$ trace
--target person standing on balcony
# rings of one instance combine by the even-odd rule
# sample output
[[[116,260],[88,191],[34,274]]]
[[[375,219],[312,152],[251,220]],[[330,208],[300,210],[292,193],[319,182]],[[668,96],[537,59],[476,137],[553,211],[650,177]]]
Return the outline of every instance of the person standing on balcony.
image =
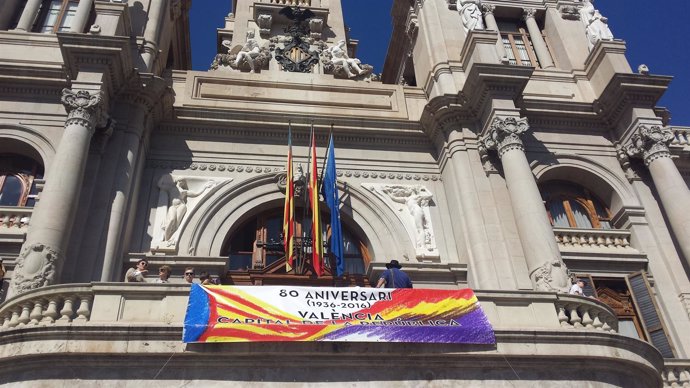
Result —
[[[397,260],[392,260],[385,265],[387,269],[382,273],[378,281],[377,288],[413,288],[412,283],[409,277],[406,273],[401,270],[402,267]]]
[[[184,275],[184,279],[186,283],[190,284],[194,282],[194,275],[195,275],[193,267],[186,267],[185,270]]]
[[[137,262],[136,267],[129,269],[126,274],[125,278],[125,282],[146,282],[145,276],[148,272],[147,268],[148,264],[147,260],[142,259]]]
[[[166,265],[164,265],[159,268],[159,278],[154,282],[159,283],[169,283],[169,279],[172,270],[170,266]]]
[[[578,279],[575,284],[572,285],[569,291],[569,294],[583,296],[585,296],[584,291],[584,287],[586,287],[587,283],[586,281],[582,279]]]

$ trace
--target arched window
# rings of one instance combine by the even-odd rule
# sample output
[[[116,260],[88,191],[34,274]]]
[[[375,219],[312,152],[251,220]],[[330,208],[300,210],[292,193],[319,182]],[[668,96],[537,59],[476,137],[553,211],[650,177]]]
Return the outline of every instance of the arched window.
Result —
[[[37,195],[36,181],[34,180],[43,178],[43,167],[38,163],[32,159],[24,156],[8,153],[0,154],[0,206],[20,206],[33,207],[35,203]]]
[[[284,255],[281,236],[283,223],[282,210],[272,210],[253,217],[246,221],[230,235],[227,241],[222,254],[229,257],[229,271],[246,271],[266,268],[283,259]],[[345,272],[349,274],[364,274],[366,266],[370,260],[366,245],[343,225]],[[311,220],[308,216],[303,222],[301,209],[296,209],[296,235],[308,234],[311,229]],[[323,213],[322,218],[324,240],[330,236],[330,226],[324,222],[330,219]],[[330,268],[331,264],[325,257],[325,267]]]
[[[597,198],[584,188],[580,186],[570,183],[561,181],[552,181],[542,185],[540,188],[551,223],[555,227],[591,229],[611,229],[610,220],[611,218],[609,209]]]

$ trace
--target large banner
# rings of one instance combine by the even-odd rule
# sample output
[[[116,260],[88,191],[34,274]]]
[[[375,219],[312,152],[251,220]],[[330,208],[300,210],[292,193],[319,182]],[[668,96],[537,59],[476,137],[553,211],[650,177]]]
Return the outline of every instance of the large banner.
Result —
[[[453,290],[311,287],[259,286],[201,286],[193,283],[185,319],[183,342],[311,341],[396,342],[495,344],[495,338],[493,330],[471,289]]]

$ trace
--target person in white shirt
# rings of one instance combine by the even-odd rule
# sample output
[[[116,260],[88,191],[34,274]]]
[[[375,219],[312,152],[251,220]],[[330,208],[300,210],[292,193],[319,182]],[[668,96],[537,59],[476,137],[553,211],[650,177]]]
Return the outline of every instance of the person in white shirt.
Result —
[[[145,277],[148,272],[147,268],[148,264],[147,260],[142,259],[137,262],[136,267],[129,269],[126,274],[125,278],[125,282],[146,282]]]
[[[570,289],[569,294],[577,295],[581,296],[585,296],[584,291],[584,287],[585,287],[587,283],[586,281],[582,279],[578,279],[575,284],[574,283]]]
[[[169,283],[169,279],[172,270],[170,266],[166,265],[164,265],[159,268],[159,278],[154,282],[159,283]]]

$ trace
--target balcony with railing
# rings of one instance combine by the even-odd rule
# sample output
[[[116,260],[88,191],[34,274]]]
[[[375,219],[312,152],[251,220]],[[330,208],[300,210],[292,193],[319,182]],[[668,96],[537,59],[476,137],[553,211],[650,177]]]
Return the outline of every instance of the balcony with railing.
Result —
[[[424,364],[425,373],[447,379],[460,381],[470,377],[452,371],[478,368],[496,382],[514,379],[515,374],[529,376],[538,370],[543,380],[582,379],[586,381],[616,381],[623,386],[639,381],[644,386],[661,386],[663,371],[665,380],[681,381],[687,372],[685,364],[673,364],[673,368],[664,371],[662,358],[656,349],[645,342],[619,335],[616,316],[608,306],[594,299],[546,292],[514,291],[476,291],[477,296],[496,333],[497,345],[417,344],[391,343],[287,343],[279,345],[272,343],[183,344],[181,340],[189,287],[182,284],[93,283],[56,285],[34,290],[9,299],[0,308],[0,383],[24,381],[27,377],[42,382],[57,378],[56,365],[80,365],[66,373],[75,381],[92,383],[104,376],[113,380],[151,380],[157,374],[152,370],[163,371],[166,379],[178,381],[226,378],[230,376],[242,382],[242,374],[221,376],[228,366],[249,368],[258,376],[271,376],[274,382],[301,381],[298,359],[307,360],[315,368],[338,364],[340,372],[329,381],[358,374],[357,370],[385,359],[405,370],[392,369],[376,375],[385,380],[410,379],[406,374]],[[295,371],[280,366],[280,376],[275,369],[277,364],[294,366]],[[132,369],[130,365],[145,365],[146,372]],[[631,371],[621,377],[620,370]],[[597,371],[583,373],[590,368]],[[571,369],[562,366],[573,364]]]
[[[22,243],[27,232],[33,211],[33,208],[29,207],[4,206],[0,206],[0,241]]]
[[[575,250],[596,251],[601,251],[621,253],[640,253],[630,245],[631,232],[627,230],[605,229],[556,228],[558,227],[553,227],[554,235],[561,251]]]

